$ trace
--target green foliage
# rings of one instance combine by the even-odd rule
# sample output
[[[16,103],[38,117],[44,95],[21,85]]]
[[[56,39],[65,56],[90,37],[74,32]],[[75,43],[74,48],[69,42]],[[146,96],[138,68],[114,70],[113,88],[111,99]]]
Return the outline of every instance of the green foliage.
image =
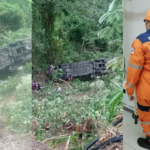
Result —
[[[87,0],[83,1],[63,0],[65,1],[46,0],[41,1],[33,1],[33,12],[37,12],[33,16],[33,63],[35,68],[45,69],[46,64],[52,64],[57,65],[63,63],[69,63],[84,60],[91,60],[103,58],[112,58],[121,53],[122,39],[122,24],[121,17],[122,13],[118,1],[113,1],[109,8],[108,7],[110,0],[101,1],[97,0],[93,1]],[[47,136],[48,132],[48,137],[53,137],[62,132],[62,124],[68,125],[71,122],[78,124],[82,122],[85,122],[88,116],[92,117],[95,120],[100,120],[108,124],[112,123],[113,118],[120,112],[123,94],[121,90],[122,84],[122,73],[116,72],[102,77],[91,83],[89,81],[85,82],[81,82],[80,80],[75,80],[71,82],[72,90],[63,85],[60,85],[62,89],[62,93],[56,93],[56,90],[53,84],[47,85],[38,96],[33,94],[33,103],[32,107],[33,119],[38,121],[39,125],[35,133],[37,140],[44,140]],[[77,145],[77,135],[70,135],[72,136],[67,136],[53,140],[49,143],[52,147],[56,147],[58,142],[59,143],[66,141],[73,144],[72,150],[82,150],[86,145]],[[46,132],[43,128],[45,123],[50,123],[50,129]],[[102,24],[98,24],[99,15],[103,17]],[[101,30],[101,40],[97,35],[97,30]],[[92,134],[96,134],[90,138],[98,136],[96,131],[97,127],[96,127]],[[53,81],[59,74],[58,72],[53,77]],[[84,137],[85,144],[89,139]],[[103,15],[107,10],[112,11]],[[111,19],[109,15],[114,18]]]
[[[81,18],[76,14],[70,14],[68,18],[66,19],[65,23],[66,29],[70,29],[68,31],[68,37],[70,42],[74,42],[78,44],[78,43],[82,44],[82,38],[84,35],[86,31],[87,21],[82,18]]]
[[[115,56],[115,58],[109,61],[106,65],[106,69],[112,68],[111,69],[113,70],[111,71],[115,71],[119,66],[120,68],[120,70],[123,71],[123,58],[122,57],[118,57],[116,58]]]
[[[55,92],[55,88],[51,84],[43,89],[42,93],[38,96],[34,95],[33,98],[33,108],[32,106],[33,119],[38,121],[40,125],[38,127],[35,133],[37,140],[43,140],[47,137],[46,132],[43,128],[45,123],[50,123],[51,127],[49,131],[47,131],[52,139],[48,144],[52,147],[57,147],[57,143],[58,144],[65,142],[69,142],[73,146],[68,148],[71,150],[82,150],[85,146],[89,144],[89,142],[98,137],[98,131],[99,127],[95,126],[95,128],[89,136],[84,133],[82,138],[83,142],[80,146],[77,142],[78,137],[78,133],[73,132],[72,135],[63,136],[59,138],[54,137],[62,132],[66,132],[61,129],[62,124],[67,125],[71,122],[75,124],[79,124],[85,122],[88,116],[92,117],[92,119],[96,120],[100,120],[104,123],[108,124],[112,124],[113,118],[119,113],[122,106],[122,100],[123,94],[121,89],[122,85],[122,74],[118,72],[114,72],[114,74],[109,75],[101,77],[101,80],[97,79],[91,83],[89,81],[85,82],[81,82],[80,80],[73,80],[71,84],[73,90],[69,89],[62,85],[61,85],[63,93],[59,94]],[[85,95],[82,97],[79,95]]]
[[[15,32],[11,31],[7,31],[3,34],[0,34],[0,46],[1,44],[0,48],[2,48],[13,42],[15,42],[20,39],[29,38],[31,37],[31,29],[22,28],[24,29],[19,29],[19,30]]]
[[[58,69],[52,76],[52,81],[54,81],[58,79],[62,74],[62,70],[60,69]]]
[[[121,103],[123,97],[123,93],[121,88],[120,90],[117,90],[117,94],[114,95],[114,96],[108,104],[107,106],[108,108],[106,109],[110,109],[110,118],[114,117],[116,114],[115,115],[115,110],[118,108],[116,107],[120,108],[120,106],[119,106]]]
[[[98,52],[107,50],[107,45],[105,40],[99,40],[97,37],[96,32],[99,28],[99,24],[97,23],[99,16],[103,14],[106,9],[107,9],[109,0],[104,3],[98,0],[94,1],[85,0],[87,1],[66,1],[68,0],[60,1],[51,1],[45,0],[41,2],[39,1],[33,2],[33,12],[37,12],[33,14],[33,48],[32,52],[33,56],[33,63],[35,68],[45,69],[46,64],[52,64],[57,65],[63,63],[68,63],[72,61],[76,61],[87,60],[87,57],[84,58],[85,54],[92,53],[91,57],[88,57],[91,60],[93,55]]]
[[[109,7],[109,9],[104,15],[103,14],[99,20],[100,25],[101,24],[105,22],[107,25],[107,27],[100,31],[98,34],[99,37],[102,38],[112,39],[120,37],[122,40],[123,30],[123,26],[122,21],[123,23],[123,16],[122,18],[123,12],[122,5],[122,1],[118,0],[113,0]]]
[[[8,71],[1,73],[0,80],[0,84],[3,88],[0,89],[0,95],[1,97],[5,97],[9,94],[7,93],[11,94],[16,91],[15,90],[15,89],[17,86],[21,81],[21,79],[22,75],[26,75],[31,74],[31,63],[30,63],[26,64],[26,65],[22,67],[22,66],[18,68],[15,68],[14,72],[13,73],[9,72],[8,74]]]
[[[0,89],[0,95],[2,96],[6,96],[8,92],[9,93],[12,93],[14,91],[14,87],[16,87],[19,81],[19,79],[18,81],[16,77],[15,79],[10,77],[9,78],[8,80],[4,82],[5,81],[0,81],[1,82],[1,86],[4,87]]]
[[[24,22],[23,21],[23,15],[24,15],[22,10],[14,5],[10,5],[10,4],[5,2],[5,3],[0,2],[0,23],[1,29],[0,31],[3,32],[6,30],[7,30],[7,28],[10,30],[15,31],[21,28],[22,27]]]
[[[22,12],[24,13],[19,15],[23,15],[22,16],[21,20],[22,19],[24,20],[23,24],[24,22],[23,26],[25,27],[29,27],[27,28],[31,27],[32,21],[31,16],[32,18],[31,14],[32,16],[32,1],[30,0],[1,0],[1,4],[6,3],[7,3],[15,7],[16,8],[18,8]]]
[[[73,132],[73,134],[69,136],[63,136],[54,140],[53,140],[48,144],[52,147],[57,147],[57,144],[64,143],[62,142],[67,142],[68,144],[72,144],[72,146],[68,148],[71,150],[82,150],[86,147],[84,146],[87,145],[93,140],[95,139],[93,138],[98,138],[94,136],[89,138],[86,137],[86,135],[87,134],[83,135],[83,139],[85,139],[86,138],[85,143],[80,145],[79,145],[77,140],[79,135],[79,133]]]
[[[118,114],[120,110],[121,106],[122,97],[121,90],[118,90],[118,86],[121,87],[122,82],[123,81],[118,78],[114,79],[113,75],[110,79],[110,77],[105,80],[109,81],[107,86],[106,81],[98,80],[94,82],[90,83],[91,82],[82,82],[78,80],[76,80],[72,81],[73,90],[63,87],[62,88],[63,93],[59,94],[55,92],[55,88],[51,85],[45,88],[41,94],[41,97],[40,96],[36,97],[36,94],[33,98],[33,115],[34,117],[40,124],[36,134],[38,139],[44,139],[46,135],[43,135],[43,131],[41,131],[45,123],[49,123],[51,124],[51,128],[50,130],[51,136],[56,135],[58,131],[60,133],[59,128],[63,123],[67,124],[71,121],[77,124],[81,122],[81,121],[83,117],[85,121],[89,115],[90,116],[94,119],[102,120],[102,121],[111,123],[114,116]],[[85,97],[80,97],[77,95],[84,95],[85,93]],[[61,116],[66,113],[66,114],[63,118],[59,117]],[[43,95],[45,95],[48,94],[48,97],[42,96]],[[110,109],[110,105],[113,105],[112,109]]]
[[[0,96],[1,101],[0,110],[1,118],[6,118],[1,122],[11,133],[20,134],[29,133],[31,130],[31,126],[32,104],[31,85],[31,74],[22,74],[19,70],[16,76],[17,77],[10,77],[5,81],[1,81],[0,83],[2,88],[0,90]]]
[[[30,74],[32,71],[32,63],[27,63],[24,67],[23,69],[25,74]]]
[[[31,117],[32,113],[31,106],[32,103],[31,98],[31,93],[26,93],[29,95],[27,96],[26,96],[22,93],[21,93],[17,95],[17,100],[19,100],[18,102],[14,101],[15,102],[9,102],[9,104],[5,104],[0,106],[0,109],[1,117],[5,117],[6,121],[4,122],[2,122],[9,131],[16,134],[22,134],[29,133],[31,130]],[[27,90],[25,87],[24,90]],[[27,88],[29,88],[28,86]]]
[[[52,52],[51,51],[51,47],[55,47],[55,44],[51,45],[50,43],[52,43],[51,40],[51,36],[54,23],[53,10],[53,6],[52,2],[45,1],[41,2],[40,1],[38,2],[33,1],[33,12],[36,12],[33,14],[33,18],[32,31],[33,32],[32,39],[33,43],[32,50],[32,63],[33,63],[35,68],[38,67],[45,69],[46,65],[46,61],[49,65],[50,64],[52,63],[48,61],[51,61],[55,54],[57,54],[56,55],[55,59],[59,53],[57,53],[57,50]]]
[[[98,37],[102,39],[106,39],[110,42],[108,42],[110,51],[118,51],[119,53],[119,55],[123,53],[122,47],[123,47],[123,14],[122,1],[118,0],[113,0],[109,6],[109,8],[107,12],[99,19],[99,23],[102,25],[105,21],[106,26],[105,28],[98,32]],[[122,56],[117,56],[119,57],[115,58],[108,62],[107,67],[107,69],[112,68],[113,72],[117,67],[121,67],[121,70],[123,70],[123,61]]]
[[[0,48],[2,48],[6,46],[8,44],[12,42],[15,42],[20,39],[31,37],[31,1],[29,0],[20,1],[16,0],[1,0],[0,5],[0,33],[1,31],[0,38]]]

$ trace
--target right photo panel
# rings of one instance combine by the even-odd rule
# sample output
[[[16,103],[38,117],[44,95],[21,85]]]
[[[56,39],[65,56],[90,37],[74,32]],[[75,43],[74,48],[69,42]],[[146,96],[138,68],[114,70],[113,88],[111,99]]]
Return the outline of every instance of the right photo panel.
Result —
[[[123,0],[123,47],[124,69],[124,73],[123,78],[124,76],[123,87],[123,104],[124,108],[123,125],[124,130],[123,131],[124,138],[123,149],[126,150],[150,150],[150,6],[150,0]]]

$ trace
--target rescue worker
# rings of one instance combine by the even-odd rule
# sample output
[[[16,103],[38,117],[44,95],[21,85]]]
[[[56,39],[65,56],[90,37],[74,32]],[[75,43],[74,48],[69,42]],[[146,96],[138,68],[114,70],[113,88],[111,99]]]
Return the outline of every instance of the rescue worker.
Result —
[[[35,90],[36,88],[36,82],[34,80],[32,83],[32,90]]]
[[[61,88],[57,83],[56,86],[56,93],[61,93]]]
[[[134,91],[136,87],[136,93],[138,109],[139,120],[141,121],[141,125],[143,129],[143,133],[146,134],[146,138],[139,138],[137,141],[139,146],[148,149],[150,149],[150,10],[149,10],[146,15],[144,20],[146,29],[147,31],[144,33],[139,35],[134,41],[132,45],[133,50],[131,52],[129,62],[127,69],[127,81],[125,85],[129,98],[131,101],[134,100],[134,96],[132,96],[134,92]]]
[[[32,83],[32,90],[41,91],[39,90],[43,89],[43,86],[38,83],[37,84],[34,80]]]

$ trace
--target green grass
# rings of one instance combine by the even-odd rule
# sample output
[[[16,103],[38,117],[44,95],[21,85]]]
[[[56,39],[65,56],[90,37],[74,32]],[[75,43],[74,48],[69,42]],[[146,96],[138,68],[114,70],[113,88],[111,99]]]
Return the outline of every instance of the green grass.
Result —
[[[32,37],[31,36],[31,29],[23,28],[22,28],[19,30],[14,32],[10,31],[6,31],[6,32],[0,35],[0,46],[1,44],[0,48],[4,48],[5,47],[9,44],[13,42],[15,42],[21,39],[28,38]]]
[[[0,83],[3,88],[0,89],[0,104],[1,102],[0,109],[0,118],[2,122],[2,123],[10,132],[15,133],[21,133],[19,134],[28,133],[30,130],[31,132],[31,127],[32,109],[32,105],[31,78],[31,71],[30,73],[28,69],[26,69],[28,65],[30,66],[32,64],[27,64],[23,69],[22,71],[17,70],[19,71],[13,76],[10,76],[4,80],[0,80]]]
[[[71,89],[64,83],[60,85],[63,91],[61,95],[55,92],[55,87],[52,83],[45,86],[41,93],[35,94],[32,97],[31,88],[31,77],[30,70],[31,64],[27,64],[29,65],[24,66],[22,71],[18,71],[15,75],[8,78],[6,84],[1,80],[0,84],[4,87],[6,87],[0,90],[1,99],[0,114],[0,118],[3,119],[3,125],[13,133],[17,133],[22,134],[27,133],[31,131],[31,119],[35,119],[40,123],[35,133],[37,140],[43,140],[48,137],[50,138],[61,134],[65,134],[65,131],[61,129],[62,124],[68,124],[71,120],[74,124],[78,124],[85,121],[89,115],[93,120],[102,121],[106,127],[111,124],[114,117],[119,113],[122,106],[122,78],[121,73],[117,72],[101,77],[92,81],[82,81],[77,79],[70,82],[72,89]],[[77,145],[78,134],[74,132],[71,136],[67,136],[53,140],[49,144],[53,146],[64,141],[67,141],[73,144],[71,150],[81,150],[92,140],[99,136],[98,133],[99,127],[95,126],[88,134],[83,134],[82,141],[83,139],[83,145]],[[3,101],[6,97],[6,94],[10,96],[14,94],[15,91],[15,97],[13,100]],[[51,124],[50,130],[46,132],[43,127],[46,122]]]
[[[65,84],[60,84],[63,90],[62,94],[55,93],[55,87],[51,84],[46,86],[40,94],[33,96],[33,104],[32,109],[34,119],[38,121],[40,125],[39,126],[36,132],[36,136],[37,140],[43,140],[47,137],[46,132],[43,128],[45,123],[50,123],[51,125],[49,132],[48,130],[49,135],[47,136],[52,137],[64,132],[59,128],[64,124],[68,124],[70,121],[76,124],[87,121],[86,120],[89,115],[93,120],[97,120],[101,121],[105,124],[110,125],[115,116],[119,113],[122,106],[122,95],[123,97],[122,88],[117,87],[122,85],[122,80],[120,76],[115,77],[116,73],[106,76],[104,76],[92,82],[90,81],[85,81],[75,80],[71,82],[72,89],[68,88]],[[96,127],[90,134],[90,139],[94,138],[99,135],[97,133],[98,128]],[[86,143],[89,139],[85,136],[84,142]],[[65,141],[67,139],[70,137],[65,137]],[[61,118],[60,116],[65,116]],[[80,150],[79,144],[78,147]],[[107,79],[105,82],[105,78]],[[114,81],[116,84],[115,86]]]
[[[23,67],[23,70],[19,70],[17,66],[13,72],[7,71],[9,70],[5,70],[0,73],[0,84],[2,88],[0,88],[0,97],[6,97],[6,96],[11,94],[11,93],[15,92],[15,90],[17,86],[21,81],[22,76],[24,76],[28,74],[31,74],[31,63],[27,63],[25,66],[21,66]]]

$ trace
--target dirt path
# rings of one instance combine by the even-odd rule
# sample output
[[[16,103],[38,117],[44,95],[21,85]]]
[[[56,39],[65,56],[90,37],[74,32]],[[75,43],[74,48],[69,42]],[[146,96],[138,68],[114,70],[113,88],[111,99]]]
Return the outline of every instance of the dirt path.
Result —
[[[0,137],[0,149],[3,150],[31,150],[29,149],[36,150],[52,150],[54,149],[50,147],[45,144],[41,143],[43,142],[36,141],[30,137],[22,135],[6,135],[8,136]]]

